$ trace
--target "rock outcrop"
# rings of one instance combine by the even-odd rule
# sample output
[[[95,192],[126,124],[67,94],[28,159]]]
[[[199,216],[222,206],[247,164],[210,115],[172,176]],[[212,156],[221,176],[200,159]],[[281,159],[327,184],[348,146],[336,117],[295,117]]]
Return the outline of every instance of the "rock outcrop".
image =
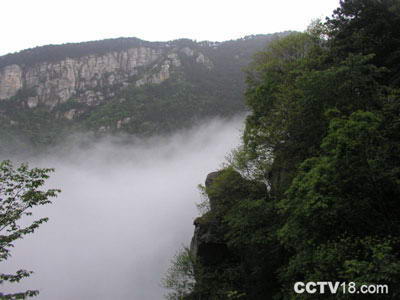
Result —
[[[268,190],[265,183],[247,178],[230,166],[219,171],[208,174],[205,183],[206,187],[205,191],[209,200],[209,211],[194,221],[195,229],[190,248],[190,253],[193,260],[193,271],[195,283],[192,293],[186,299],[240,299],[232,296],[248,295],[244,299],[263,299],[264,289],[260,292],[246,289],[246,285],[242,285],[249,279],[253,280],[255,271],[260,278],[269,278],[269,264],[266,268],[258,269],[260,258],[254,261],[254,255],[259,253],[267,245],[263,243],[267,240],[267,231],[261,232],[254,231],[259,224],[265,225],[264,212],[268,199]],[[267,201],[262,205],[259,201],[263,199]],[[252,214],[250,218],[250,210]]]
[[[203,266],[215,265],[221,265],[228,260],[233,261],[232,250],[232,245],[229,246],[229,240],[227,237],[227,232],[232,229],[227,224],[224,219],[231,209],[235,209],[235,205],[239,203],[251,195],[256,199],[260,199],[265,196],[267,192],[267,188],[264,183],[244,178],[240,173],[231,168],[227,168],[216,172],[209,173],[205,181],[206,192],[209,199],[209,211],[194,221],[195,228],[190,247],[191,254],[199,264]]]
[[[213,66],[212,61],[202,53],[188,47],[181,49],[171,48],[166,44],[152,47],[148,46],[133,47],[125,50],[109,52],[101,55],[91,54],[76,58],[66,58],[58,61],[46,62],[46,61],[27,66],[14,64],[6,66],[0,69],[0,100],[6,100],[23,92],[25,105],[31,109],[41,104],[51,108],[70,99],[76,100],[90,106],[96,105],[114,96],[116,90],[129,85],[141,86],[147,84],[159,84],[168,79],[175,70],[179,69],[182,65],[180,55],[185,55],[193,58],[196,63],[201,64],[210,70]],[[73,117],[72,112],[64,116],[69,119]]]
[[[210,265],[218,263],[222,261],[229,256],[228,248],[221,234],[219,221],[210,214],[215,206],[214,202],[218,200],[210,197],[210,212],[207,214],[195,219],[194,223],[195,229],[190,248],[191,255],[197,260],[201,260],[201,265]],[[222,173],[219,171],[208,174],[205,183],[206,189],[210,187],[215,179]]]
[[[11,65],[7,66],[0,70],[0,100],[9,98],[15,95],[19,89],[21,89],[23,85],[22,76],[22,71],[20,67],[20,66],[13,64],[15,65]]]

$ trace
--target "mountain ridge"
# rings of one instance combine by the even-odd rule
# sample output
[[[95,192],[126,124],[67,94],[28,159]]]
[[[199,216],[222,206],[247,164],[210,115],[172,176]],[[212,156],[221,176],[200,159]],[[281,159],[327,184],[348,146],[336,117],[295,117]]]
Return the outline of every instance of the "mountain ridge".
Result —
[[[76,55],[70,58],[85,55],[79,54],[79,49],[85,48],[86,54],[97,53],[101,47],[106,47],[104,50],[111,52],[138,46],[147,46],[152,45],[159,46],[165,44],[171,44],[185,42],[191,44],[195,43],[201,45],[208,45],[217,46],[243,40],[253,39],[265,37],[277,34],[284,35],[293,31],[284,31],[270,34],[260,34],[248,35],[241,38],[222,41],[214,41],[206,40],[198,41],[187,38],[181,38],[168,41],[146,41],[146,40],[134,37],[127,37],[109,38],[105,39],[80,42],[70,42],[58,44],[49,44],[23,49],[21,50],[0,55],[0,68],[12,64],[16,64],[20,63],[14,60],[18,57],[23,58],[23,60],[28,61],[32,58],[33,55],[38,55],[42,50],[46,49],[52,51],[59,57],[55,59],[63,59],[65,54],[65,49],[69,48],[77,51]],[[57,53],[57,49],[62,51]],[[54,59],[51,56],[50,59]]]
[[[241,39],[222,42],[198,42],[187,39],[181,39],[168,42],[149,42],[134,38],[120,38],[97,41],[44,46],[25,50],[0,57],[0,137],[5,136],[12,139],[16,136],[21,136],[35,144],[50,144],[61,138],[66,132],[83,131],[92,131],[98,134],[110,133],[121,131],[129,134],[144,135],[161,134],[189,126],[196,120],[211,117],[228,117],[245,110],[243,97],[244,87],[244,69],[250,62],[253,54],[264,49],[269,42],[291,32],[283,32],[273,34],[248,36]]]

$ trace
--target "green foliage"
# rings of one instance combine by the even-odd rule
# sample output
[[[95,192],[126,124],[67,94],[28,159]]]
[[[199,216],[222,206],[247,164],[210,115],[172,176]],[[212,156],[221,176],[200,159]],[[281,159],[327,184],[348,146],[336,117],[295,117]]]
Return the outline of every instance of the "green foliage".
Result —
[[[298,281],[325,281],[356,282],[357,286],[364,284],[385,284],[389,286],[389,296],[370,295],[369,299],[385,298],[396,299],[400,297],[400,179],[400,96],[398,84],[399,72],[398,54],[400,35],[396,29],[400,18],[399,1],[345,0],[330,19],[323,23],[317,21],[304,33],[293,34],[271,43],[266,50],[256,56],[248,71],[247,103],[251,110],[246,122],[243,143],[231,156],[230,165],[224,169],[206,190],[212,208],[206,216],[217,224],[213,232],[218,233],[219,241],[229,249],[221,263],[204,269],[196,274],[196,287],[207,285],[209,277],[217,271],[220,279],[209,289],[200,294],[210,300],[223,290],[235,291],[245,299],[354,299],[350,294],[338,294],[334,295],[294,294],[293,284]],[[210,225],[198,223],[200,229]]]
[[[14,152],[13,149],[17,151],[26,150],[41,149],[47,146],[53,145],[62,140],[63,136],[66,134],[67,124],[66,120],[59,120],[55,114],[51,112],[46,108],[42,107],[38,107],[34,109],[29,109],[18,106],[14,106],[10,109],[8,109],[7,115],[0,116],[0,122],[1,126],[0,131],[0,153],[7,153]]]
[[[18,90],[15,96],[11,97],[10,101],[19,101],[28,99],[30,97],[34,97],[38,94],[36,94],[36,90],[33,88],[23,88],[19,90]]]
[[[166,295],[166,299],[175,300],[182,300],[192,292],[194,287],[194,259],[191,254],[189,248],[183,247],[175,256],[170,267],[167,271],[162,281],[162,286],[171,291]]]
[[[80,102],[76,99],[70,99],[65,102],[59,104],[55,107],[54,112],[59,112],[64,113],[72,109],[85,109],[86,107],[86,105],[85,104]]]
[[[400,66],[399,68],[400,56],[398,50],[400,46],[400,42],[397,29],[400,25],[400,3],[396,0],[384,0],[380,1],[372,0],[347,0],[341,2],[341,6],[336,10],[331,18],[327,20],[327,26],[329,29],[331,48],[335,59],[343,59],[350,53],[363,55],[374,54],[373,64],[379,67],[385,67],[390,71],[384,78],[383,83],[398,84],[400,79]]]
[[[197,66],[187,63],[186,70],[161,84],[153,85],[149,84],[141,87],[130,87],[120,92],[113,100],[100,105],[91,110],[83,121],[83,126],[94,131],[101,127],[108,128],[109,132],[123,131],[132,134],[145,135],[162,134],[193,125],[199,120],[216,116],[229,117],[240,111],[244,110],[241,100],[240,91],[233,96],[230,95],[229,84],[220,80],[202,65]]]
[[[301,165],[299,174],[295,178],[287,192],[287,198],[283,199],[280,204],[284,214],[289,216],[281,235],[291,243],[296,243],[299,247],[303,236],[307,236],[307,242],[315,243],[319,241],[328,240],[341,233],[355,231],[354,234],[369,233],[387,231],[389,228],[369,224],[369,219],[384,218],[383,211],[391,207],[383,207],[381,192],[387,192],[383,190],[375,191],[381,180],[387,180],[381,162],[383,158],[379,148],[383,140],[379,130],[380,120],[372,113],[358,111],[354,113],[347,119],[333,119],[327,136],[323,141],[321,147],[325,154],[317,158],[309,158]],[[300,232],[303,228],[308,232]],[[381,202],[377,208],[377,201]],[[359,185],[360,181],[364,185]],[[393,201],[390,199],[388,204]]]
[[[56,197],[60,191],[55,189],[43,190],[42,188],[52,169],[41,169],[37,168],[29,169],[27,165],[23,164],[15,170],[10,161],[4,161],[0,163],[0,258],[0,262],[8,259],[11,255],[10,251],[13,246],[15,241],[24,237],[25,235],[33,233],[42,223],[47,222],[48,218],[42,218],[33,221],[28,225],[21,225],[20,220],[32,215],[31,209],[34,207],[44,205],[51,203],[51,198]],[[32,272],[24,270],[19,270],[14,274],[4,274],[0,273],[0,285],[7,282],[11,283],[18,282],[23,279],[30,276]],[[0,299],[24,299],[38,294],[38,291],[29,290],[24,292],[13,294],[0,294]]]
[[[250,247],[263,246],[268,242],[268,234],[270,230],[268,224],[271,225],[272,221],[268,216],[271,210],[267,192],[265,185],[256,181],[244,179],[239,173],[232,168],[228,167],[222,171],[219,175],[206,190],[208,196],[211,200],[211,213],[217,218],[221,218],[222,223],[225,227],[225,238],[228,242],[228,246],[237,250]]]
[[[297,251],[288,264],[282,267],[280,274],[281,281],[284,285],[284,293],[287,299],[315,299],[315,295],[306,294],[300,295],[293,294],[293,283],[297,281],[304,281],[302,282],[327,280],[337,282],[355,282],[357,286],[373,284],[388,284],[390,291],[389,299],[397,299],[399,295],[398,283],[400,279],[400,265],[398,253],[399,240],[388,236],[386,238],[369,236],[364,238],[351,238],[340,237],[333,241],[311,245],[301,251]],[[325,295],[325,299],[354,299],[353,296],[344,294],[340,293],[332,295]],[[383,298],[385,299],[383,295],[376,295],[377,299]]]
[[[205,215],[210,212],[211,209],[209,200],[207,195],[205,186],[204,186],[200,184],[198,185],[198,189],[200,193],[202,199],[200,203],[196,203],[196,206],[200,214],[204,216]]]
[[[173,80],[169,80],[159,85],[148,85],[139,88],[133,87],[123,91],[119,96],[120,101],[117,100],[106,103],[94,109],[85,121],[85,126],[94,129],[104,126],[109,127],[114,132],[118,130],[117,126],[117,122],[129,117],[129,121],[124,124],[122,129],[128,133],[144,135],[159,134],[170,132],[183,126],[188,126],[192,124],[194,120],[212,115],[213,102],[219,102],[211,96],[213,95],[207,95],[207,89],[201,93],[197,93],[193,84],[178,78]]]
[[[384,88],[376,82],[384,71],[370,64],[371,56],[359,56],[351,55],[343,61],[337,64],[332,64],[329,60],[328,52],[315,37],[305,33],[291,36],[277,41],[271,44],[267,51],[258,57],[256,66],[249,73],[249,87],[247,91],[247,101],[252,110],[252,114],[247,118],[244,139],[244,149],[249,155],[249,164],[256,164],[263,168],[262,173],[267,177],[279,173],[271,184],[275,185],[275,191],[280,194],[287,188],[294,175],[288,169],[295,171],[301,162],[308,157],[318,154],[321,141],[327,131],[329,120],[325,115],[326,111],[333,108],[347,115],[359,109],[366,110],[376,108],[382,105],[381,98]],[[287,171],[281,173],[282,168]],[[282,167],[277,169],[278,164]]]
[[[348,118],[336,118],[331,121],[329,132],[321,146],[324,154],[318,157],[308,159],[302,164],[299,172],[287,192],[287,197],[280,201],[281,212],[286,218],[286,223],[278,232],[282,242],[296,253],[290,260],[288,266],[284,268],[283,275],[286,281],[291,283],[297,279],[315,280],[319,278],[332,278],[338,281],[356,281],[363,284],[369,278],[369,283],[395,283],[399,278],[395,270],[399,265],[399,257],[393,249],[400,246],[398,240],[400,228],[395,222],[400,212],[396,199],[400,198],[397,166],[393,165],[385,149],[385,138],[382,132],[382,122],[374,113],[357,111]],[[398,238],[392,240],[391,235]],[[389,268],[381,268],[384,264]],[[378,257],[386,262],[379,261]]]
[[[266,185],[257,181],[244,178],[230,166],[218,173],[207,186],[205,192],[209,198],[210,210],[204,215],[195,221],[201,232],[199,236],[207,236],[209,245],[200,246],[205,252],[199,256],[195,270],[196,285],[190,299],[199,299],[203,297],[210,299],[263,299],[267,296],[272,296],[276,289],[273,275],[278,265],[279,257],[275,255],[281,250],[274,234],[274,229],[278,224],[271,201],[268,197]]]

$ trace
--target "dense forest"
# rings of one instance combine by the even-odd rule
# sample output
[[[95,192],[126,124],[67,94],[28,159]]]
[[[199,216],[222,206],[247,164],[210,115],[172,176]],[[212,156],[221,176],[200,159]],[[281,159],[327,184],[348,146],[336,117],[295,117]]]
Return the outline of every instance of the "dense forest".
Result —
[[[206,212],[195,221],[196,231],[190,248],[185,248],[176,256],[164,282],[165,286],[171,289],[169,299],[355,299],[400,299],[400,96],[399,91],[400,67],[400,2],[396,0],[343,0],[330,18],[323,21],[315,21],[305,33],[295,33],[274,42],[256,56],[247,73],[246,103],[251,112],[247,118],[241,146],[234,151],[225,168],[208,176],[204,190],[207,197],[202,205]],[[341,289],[335,294],[295,294],[293,287],[296,282],[355,282],[356,286],[372,284],[386,284],[390,292],[386,295],[356,295]]]

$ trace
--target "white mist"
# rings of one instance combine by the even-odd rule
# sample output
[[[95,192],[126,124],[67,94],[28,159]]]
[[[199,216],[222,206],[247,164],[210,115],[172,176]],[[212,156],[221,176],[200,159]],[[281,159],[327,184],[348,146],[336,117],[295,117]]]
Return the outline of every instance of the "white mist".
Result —
[[[21,267],[35,272],[31,277],[14,286],[9,290],[40,289],[38,300],[109,299],[160,300],[165,292],[160,285],[161,278],[168,267],[170,260],[182,244],[189,244],[193,231],[193,220],[198,214],[195,203],[201,201],[197,185],[204,182],[207,174],[218,169],[231,149],[238,145],[243,118],[228,121],[210,121],[204,125],[169,136],[140,140],[129,146],[117,143],[115,139],[102,141],[84,150],[74,148],[32,161],[30,165],[38,165],[42,167],[54,167],[56,171],[48,182],[48,186],[60,188],[62,192],[52,205],[35,210],[35,217],[47,216],[51,219],[36,232],[17,242],[9,260],[2,264],[2,272],[12,272]]]

